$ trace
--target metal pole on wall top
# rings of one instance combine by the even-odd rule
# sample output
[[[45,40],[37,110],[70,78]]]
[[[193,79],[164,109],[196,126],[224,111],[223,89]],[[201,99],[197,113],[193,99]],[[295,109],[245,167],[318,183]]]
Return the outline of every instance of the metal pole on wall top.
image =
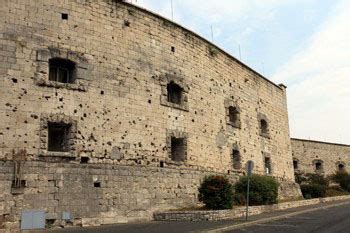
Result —
[[[254,165],[253,161],[249,160],[248,162],[247,160],[246,172],[247,170],[247,188],[246,205],[246,221],[248,221],[249,209],[249,199],[250,183],[250,177],[252,173]]]

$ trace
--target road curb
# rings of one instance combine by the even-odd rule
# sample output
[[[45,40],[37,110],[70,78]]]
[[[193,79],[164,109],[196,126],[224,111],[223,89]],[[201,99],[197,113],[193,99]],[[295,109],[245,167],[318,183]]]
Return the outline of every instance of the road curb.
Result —
[[[238,224],[235,224],[223,227],[212,229],[202,231],[200,232],[213,233],[217,233],[226,231],[231,230],[233,230],[245,227],[254,225],[273,221],[298,215],[305,213],[316,211],[321,209],[325,209],[333,207],[342,206],[340,205],[350,204],[350,200],[345,202],[338,203],[334,204],[331,204],[324,206],[317,207],[309,209],[298,211],[290,213],[272,217],[269,217],[249,222],[242,223]]]

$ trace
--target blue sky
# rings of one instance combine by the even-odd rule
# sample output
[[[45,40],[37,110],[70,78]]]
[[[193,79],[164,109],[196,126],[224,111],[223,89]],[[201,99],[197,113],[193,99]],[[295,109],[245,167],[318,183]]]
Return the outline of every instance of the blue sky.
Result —
[[[242,61],[271,80],[277,83],[285,83],[288,87],[288,102],[291,136],[309,139],[330,141],[350,144],[350,127],[348,121],[350,115],[350,15],[347,11],[350,7],[350,1],[344,0],[213,0],[201,1],[197,0],[173,0],[174,21],[188,28],[211,41],[211,25],[213,29],[214,43],[239,59],[238,45],[240,45]],[[133,0],[133,3],[155,12],[167,18],[171,18],[171,0]]]

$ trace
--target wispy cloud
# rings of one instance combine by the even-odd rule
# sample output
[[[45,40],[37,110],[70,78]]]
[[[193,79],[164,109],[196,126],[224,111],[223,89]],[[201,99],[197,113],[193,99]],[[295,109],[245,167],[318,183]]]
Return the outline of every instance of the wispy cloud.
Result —
[[[284,82],[289,86],[288,91],[288,97],[291,131],[292,136],[322,140],[326,140],[346,143],[350,143],[350,126],[349,122],[350,116],[350,42],[350,14],[347,13],[350,6],[350,1],[344,0],[337,5],[330,15],[328,19],[300,50],[275,73],[273,80],[277,82]]]

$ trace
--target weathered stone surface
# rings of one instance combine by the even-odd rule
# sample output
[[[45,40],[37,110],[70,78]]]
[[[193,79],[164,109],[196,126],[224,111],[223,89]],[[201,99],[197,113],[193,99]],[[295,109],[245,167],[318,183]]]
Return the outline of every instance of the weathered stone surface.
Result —
[[[342,167],[345,171],[349,171],[347,167],[350,165],[350,145],[339,144],[326,142],[316,141],[300,139],[291,139],[293,159],[298,164],[295,172],[310,173],[317,173],[322,174],[327,176],[335,173]],[[320,162],[322,166],[320,170],[316,170],[316,162]],[[340,166],[343,165],[344,167]]]
[[[254,173],[265,174],[264,155],[268,154],[271,160],[272,175],[282,183],[294,182],[289,135],[285,87],[276,85],[215,46],[192,32],[149,12],[120,1],[83,1],[73,0],[64,5],[54,0],[47,0],[45,4],[35,1],[11,1],[5,0],[0,9],[0,137],[0,214],[7,215],[18,225],[21,210],[34,208],[44,209],[50,217],[59,216],[66,210],[73,215],[73,224],[94,225],[104,223],[151,218],[153,211],[197,204],[198,185],[206,174],[228,174],[234,182],[243,171],[246,160],[254,160]],[[49,80],[50,59],[68,59],[75,64],[73,83],[65,83]],[[27,153],[22,179],[27,182],[22,194],[12,195],[11,190],[14,173],[12,159],[18,149],[26,149]],[[66,151],[49,151],[49,123],[59,125],[69,132],[65,137]],[[180,103],[169,103],[167,82],[177,82],[181,90]],[[228,107],[232,104],[239,112],[240,120],[233,124],[228,124]],[[241,169],[233,169],[232,148],[241,152]],[[179,144],[177,152],[183,152],[182,161],[172,161],[172,140]],[[268,135],[261,135],[259,120],[262,116],[268,122]],[[62,19],[62,13],[69,14],[67,19]]]

